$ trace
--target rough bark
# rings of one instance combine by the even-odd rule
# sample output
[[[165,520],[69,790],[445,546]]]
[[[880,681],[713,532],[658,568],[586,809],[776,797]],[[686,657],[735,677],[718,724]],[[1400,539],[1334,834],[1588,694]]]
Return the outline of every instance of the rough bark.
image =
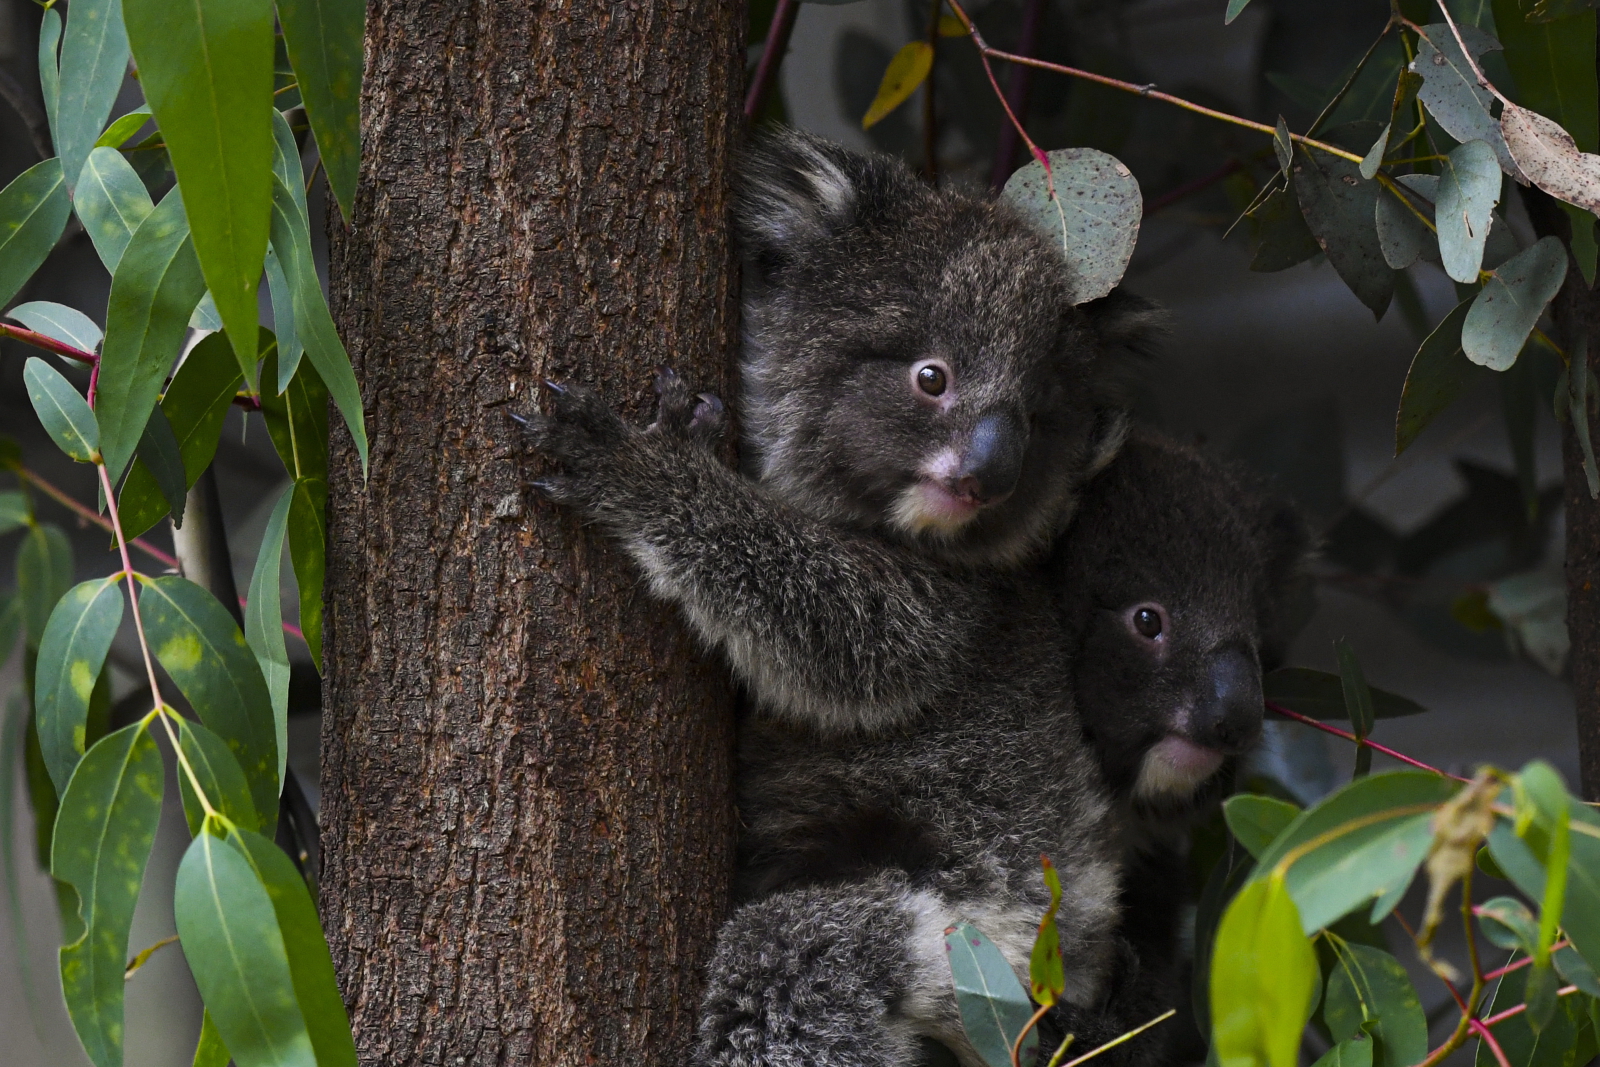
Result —
[[[670,609],[653,601],[619,552],[529,491],[538,470],[506,413],[529,406],[542,376],[589,382],[636,418],[649,414],[652,367],[665,362],[704,387],[726,393],[735,330],[736,284],[726,234],[727,160],[739,110],[743,17],[740,0],[621,5],[585,0],[443,4],[417,0],[376,0],[369,9],[362,176],[351,229],[332,223],[333,308],[362,384],[373,456],[365,485],[347,435],[336,429],[329,523],[323,772],[324,867],[321,906],[363,1064],[678,1063],[692,1035],[700,971],[724,908],[732,859],[731,699],[722,667],[694,648]]]

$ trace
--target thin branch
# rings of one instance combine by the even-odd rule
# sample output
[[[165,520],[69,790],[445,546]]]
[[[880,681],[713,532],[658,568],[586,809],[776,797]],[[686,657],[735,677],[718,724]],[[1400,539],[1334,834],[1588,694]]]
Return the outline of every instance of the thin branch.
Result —
[[[1492,1027],[1525,1011],[1527,1007],[1526,1003],[1520,1003],[1502,1012],[1481,1020],[1482,1024],[1486,1027]],[[1567,996],[1579,991],[1577,986],[1569,985],[1558,989],[1556,997]]]
[[[13,468],[19,476],[71,511],[82,519],[92,523],[115,535],[113,524],[106,518],[76,500],[26,467]],[[174,570],[178,569],[178,562],[176,558],[137,536],[129,540],[129,545],[138,549],[165,566]]]
[[[1472,70],[1479,84],[1505,105],[1512,104],[1486,77],[1468,48],[1444,0],[1438,0],[1438,5],[1446,22],[1449,27],[1462,54]],[[1414,28],[1420,37],[1428,39],[1425,32],[1420,28]]]
[[[1020,1067],[1020,1055],[1021,1047],[1029,1032],[1033,1030],[1046,1013],[1050,1010],[1051,1004],[1043,1002],[1037,1009],[1024,1026],[1019,1031],[1010,1048],[1010,1059],[1011,1067]]]
[[[1076,1067],[1108,1050],[1129,1040],[1141,1033],[1175,1015],[1176,1009],[1168,1009],[1166,1012],[1131,1030],[1068,1062],[1064,1067]]]
[[[1472,1019],[1469,1024],[1469,1029],[1480,1037],[1489,1047],[1496,1058],[1500,1067],[1511,1067],[1508,1058],[1496,1039],[1485,1023],[1477,1019]]]
[[[0,323],[0,337],[8,337],[67,358],[92,365],[99,365],[99,355],[72,346],[41,333],[32,330]]]
[[[1317,116],[1307,131],[1307,136],[1314,134],[1331,115],[1343,100],[1357,80],[1378,48],[1397,24],[1397,12],[1392,11],[1390,18],[1377,38],[1365,53],[1343,85]]]
[[[746,96],[744,114],[747,122],[753,122],[764,106],[768,94],[776,81],[779,69],[788,47],[799,5],[799,0],[778,0],[759,62]]]
[[[1489,982],[1532,964],[1534,959],[1530,956],[1524,956],[1514,962],[1484,974],[1484,982]],[[1562,939],[1551,945],[1551,951],[1553,952],[1570,945],[1570,941]],[[1474,907],[1474,915],[1482,915],[1484,910],[1480,907]]]
[[[1359,739],[1352,733],[1339,729],[1321,721],[1291,710],[1271,701],[1266,701],[1265,706],[1276,713],[1286,717],[1360,745],[1365,745],[1380,753],[1419,769],[1466,783],[1469,779],[1443,771],[1369,739]]]

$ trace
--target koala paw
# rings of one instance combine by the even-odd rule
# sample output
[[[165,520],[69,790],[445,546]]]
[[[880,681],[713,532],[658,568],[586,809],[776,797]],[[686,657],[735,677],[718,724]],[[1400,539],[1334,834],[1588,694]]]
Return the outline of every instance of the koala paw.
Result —
[[[551,412],[510,416],[525,428],[533,448],[561,464],[561,473],[548,473],[532,484],[537,491],[554,502],[594,508],[602,502],[608,482],[613,480],[616,459],[635,432],[593,391],[585,387],[546,380],[544,384],[552,396]]]
[[[657,370],[655,389],[659,398],[657,415],[648,432],[687,438],[709,446],[720,440],[727,430],[727,412],[722,400],[710,393],[693,393],[689,386],[670,368],[662,367]]]

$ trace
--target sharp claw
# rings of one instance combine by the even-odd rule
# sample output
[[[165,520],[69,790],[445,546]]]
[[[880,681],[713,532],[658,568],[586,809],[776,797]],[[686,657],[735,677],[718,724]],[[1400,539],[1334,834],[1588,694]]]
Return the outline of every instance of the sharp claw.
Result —
[[[514,412],[508,412],[508,416],[514,421],[520,425],[525,427],[529,425],[529,420],[525,417]]]
[[[707,393],[700,393],[697,398],[708,406],[711,414],[719,413],[724,409],[724,405],[720,398],[713,394]]]
[[[565,395],[569,390],[563,385],[555,380],[546,378],[542,380],[545,387],[560,395]]]
[[[550,495],[559,492],[559,486],[552,482],[540,481],[534,481],[529,483],[532,488],[544,495]]]
[[[669,367],[659,364],[655,369],[654,388],[658,395],[663,393],[679,379],[676,372]]]

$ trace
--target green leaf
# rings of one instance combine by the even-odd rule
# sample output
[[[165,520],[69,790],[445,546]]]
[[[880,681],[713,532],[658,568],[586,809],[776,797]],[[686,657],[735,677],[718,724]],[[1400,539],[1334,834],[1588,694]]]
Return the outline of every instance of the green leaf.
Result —
[[[146,729],[148,719],[110,734],[92,746],[77,767],[61,800],[52,846],[51,874],[76,890],[82,934],[60,949],[61,980],[67,1007],[80,1041],[96,1067],[120,1067],[122,1062],[124,970],[127,962],[129,928],[158,823],[164,787],[164,774],[159,751]]]
[[[16,306],[6,313],[8,317],[35,331],[85,351],[93,352],[100,342],[102,335],[100,328],[87,316],[73,308],[49,301],[33,301]]]
[[[25,633],[29,648],[38,648],[54,606],[73,584],[74,560],[70,541],[60,527],[46,523],[32,527],[18,546],[15,574],[17,592],[21,601]]]
[[[1280,173],[1287,179],[1292,172],[1292,164],[1294,145],[1287,123],[1280,113],[1273,135],[1273,150],[1279,164]]]
[[[151,120],[151,114],[148,105],[142,104],[132,110],[112,121],[95,141],[94,147],[120,148]]]
[[[188,325],[190,329],[208,332],[222,331],[224,326],[216,309],[212,295],[208,290],[204,295],[191,314]]]
[[[76,186],[79,173],[109,117],[127,70],[129,51],[119,0],[76,0],[69,8],[60,57],[58,102],[52,133],[69,190]]]
[[[1462,327],[1462,347],[1467,359],[1496,371],[1505,370],[1515,361],[1544,310],[1561,286],[1567,267],[1566,249],[1558,238],[1548,235],[1497,268],[1473,302]]]
[[[1380,319],[1389,304],[1394,292],[1393,272],[1385,261],[1376,230],[1377,183],[1361,179],[1357,166],[1341,158],[1311,153],[1302,147],[1296,155],[1293,170],[1293,185],[1307,225],[1337,273],[1354,294]]]
[[[1092,148],[1064,148],[1047,153],[1056,196],[1052,200],[1044,167],[1036,160],[1020,168],[1008,180],[1001,195],[1021,212],[1052,244],[1059,241],[1064,255],[1071,301],[1076,305],[1107,295],[1123,277],[1139,233],[1143,203],[1139,185],[1125,165],[1111,155]]]
[[[1392,955],[1367,945],[1335,942],[1336,963],[1328,980],[1322,1017],[1335,1041],[1347,1041],[1366,1030],[1375,1040],[1374,1067],[1411,1067],[1424,1059],[1428,1051],[1427,1021],[1420,1000],[1403,966]]]
[[[969,1041],[989,1067],[1009,1067],[1011,1046],[1032,1015],[1033,1009],[1027,994],[1000,950],[971,923],[961,922],[945,930],[944,943],[963,1027]],[[1031,1029],[1020,1048],[1019,1062],[1030,1065],[1038,1054],[1038,1033]]]
[[[1249,269],[1258,272],[1274,272],[1287,269],[1315,256],[1321,250],[1304,219],[1298,202],[1290,190],[1284,187],[1273,192],[1250,215],[1254,253]]]
[[[1280,878],[1254,879],[1242,889],[1225,912],[1219,926],[1211,966],[1211,1012],[1213,1048],[1222,1067],[1296,1067],[1301,1033],[1310,1007],[1318,970],[1314,951],[1301,932],[1302,924],[1294,903]]]
[[[184,953],[209,1014],[237,1067],[316,1067],[316,1058],[296,996],[284,942],[269,893],[239,850],[206,831],[192,841],[179,866],[174,893],[174,915]]]
[[[188,353],[168,387],[160,406],[173,430],[183,462],[185,486],[191,489],[215,455],[224,419],[243,379],[226,336],[214,334],[201,339]],[[164,516],[169,506],[150,468],[136,460],[123,487],[119,503],[124,534],[129,538],[141,535]]]
[[[1317,1060],[1313,1067],[1372,1067],[1374,1053],[1373,1049],[1374,1043],[1366,1034],[1362,1033],[1348,1040],[1339,1042],[1325,1054]]]
[[[328,180],[345,221],[350,221],[360,162],[359,96],[363,70],[363,42],[366,5],[358,0],[279,0],[278,12],[291,62]]]
[[[1584,993],[1593,997],[1600,997],[1600,980],[1595,971],[1570,944],[1555,950],[1552,954],[1555,969],[1567,983],[1575,985]]]
[[[38,53],[37,53],[42,95],[53,142],[57,125],[57,110],[59,99],[59,46],[62,33],[62,19],[59,11],[52,8],[45,11],[41,20]]]
[[[30,357],[25,365],[24,377],[34,409],[42,425],[59,448],[77,462],[93,463],[99,459],[99,428],[93,411],[71,383],[41,357]]]
[[[1377,138],[1359,164],[1359,173],[1363,179],[1372,180],[1382,165],[1386,151],[1391,129],[1391,124],[1385,124]]]
[[[1044,881],[1050,893],[1050,903],[1040,925],[1030,956],[1030,991],[1034,1001],[1041,1005],[1052,1005],[1063,994],[1065,983],[1058,931],[1055,918],[1061,899],[1061,884],[1053,865],[1047,857],[1041,856]]]
[[[21,491],[0,491],[0,536],[29,524],[31,512],[27,498]],[[0,644],[0,658],[9,650],[9,645]]]
[[[115,148],[99,147],[90,152],[76,183],[74,206],[106,269],[114,274],[133,235],[155,208],[149,193],[130,163]]]
[[[1248,4],[1251,0],[1229,0],[1225,13],[1225,26],[1235,20]]]
[[[359,390],[346,352],[339,339],[321,289],[312,256],[308,224],[304,216],[299,214],[293,195],[281,181],[274,179],[272,226],[272,244],[293,291],[294,319],[297,332],[307,357],[328,389],[345,420],[366,470],[368,450]]]
[[[262,396],[269,394],[281,394],[289,385],[297,371],[304,348],[299,339],[294,320],[293,293],[276,252],[269,248],[265,262],[265,266],[273,314],[273,326],[276,333],[279,369],[276,379],[272,381],[262,380]]]
[[[152,475],[170,510],[175,528],[182,525],[187,487],[184,467],[179,444],[162,407],[158,404],[152,411],[136,453],[139,460]]]
[[[1501,174],[1493,149],[1480,139],[1462,144],[1451,151],[1441,166],[1435,214],[1441,258],[1447,274],[1457,282],[1472,283],[1477,281],[1494,208],[1498,202],[1501,188]]]
[[[1433,220],[1433,202],[1437,199],[1438,176],[1425,174],[1400,175],[1396,180],[1401,187],[1417,195],[1404,194],[1386,185],[1380,187],[1375,203],[1375,223],[1381,249],[1386,263],[1396,270],[1404,269],[1437,246],[1437,240],[1422,219]]]
[[[274,142],[273,173],[289,191],[301,217],[309,219],[310,215],[304,187],[306,182],[298,141],[284,114],[274,109],[272,118]]]
[[[178,724],[179,746],[194,773],[207,800],[213,808],[241,827],[252,830],[259,829],[264,821],[253,803],[245,775],[225,741],[203,725],[174,715]],[[180,769],[178,776],[183,807],[191,835],[199,836],[206,814],[186,774]],[[271,811],[275,820],[276,807]]]
[[[123,616],[123,597],[117,575],[74,585],[56,604],[41,639],[34,676],[34,707],[42,755],[58,794],[64,793],[74,768],[85,751],[90,700],[101,673],[110,645]]]
[[[1596,36],[1596,13],[1592,10],[1578,13],[1556,24],[1527,21],[1519,9],[1519,0],[1493,0],[1496,31],[1505,48],[1504,58],[1515,80],[1517,102],[1556,121],[1569,132],[1580,150],[1589,153],[1600,151],[1600,88],[1597,83],[1595,50],[1588,45]]]
[[[116,481],[130,461],[164,381],[180,349],[189,316],[206,288],[191,244],[181,191],[175,187],[140,225],[119,262],[112,281],[97,395],[97,408],[103,435],[102,448],[109,476]]]
[[[291,477],[297,479],[313,479],[326,482],[328,474],[328,392],[314,367],[306,366],[297,373],[281,395],[273,395],[264,389],[260,400],[262,414],[275,449]],[[275,377],[278,360],[282,357],[281,351],[269,354],[263,365],[263,376]]]
[[[228,1067],[231,1057],[211,1015],[210,1010],[206,1010],[203,1017],[203,1023],[191,1067]]]
[[[1425,857],[1432,834],[1426,827],[1432,812],[1457,792],[1459,783],[1427,772],[1400,771],[1359,778],[1306,811],[1276,837],[1259,858],[1256,879],[1265,878],[1292,851],[1316,839],[1320,844],[1291,863],[1285,878],[1310,935],[1363,902],[1391,890],[1395,882],[1408,880]]]
[[[153,579],[141,577],[140,606],[152,650],[202,720],[226,741],[248,779],[256,811],[264,813],[276,811],[280,784],[277,777],[278,756],[271,700],[258,664],[230,614],[207,590],[175,575]]]
[[[1306,668],[1291,667],[1279,669],[1268,674],[1264,680],[1264,695],[1266,700],[1319,720],[1344,719],[1348,714],[1344,699],[1342,681],[1338,675]],[[1380,719],[1401,717],[1424,713],[1427,709],[1408,698],[1374,687],[1369,687],[1375,717]]]
[[[1584,209],[1572,204],[1557,201],[1559,205],[1568,216],[1571,233],[1570,248],[1585,281],[1592,289],[1596,277],[1597,257],[1600,257],[1600,248],[1595,235],[1596,217]]]
[[[1419,38],[1416,56],[1409,69],[1424,79],[1417,96],[1436,121],[1454,139],[1462,144],[1481,139],[1491,147],[1502,170],[1516,178],[1521,172],[1511,158],[1498,123],[1489,112],[1494,97],[1477,83],[1476,76],[1461,50],[1449,25],[1439,22],[1424,26],[1425,37]],[[1475,60],[1502,47],[1493,37],[1469,25],[1460,25],[1460,32]]]
[[[1569,996],[1556,999],[1552,1018],[1536,1036],[1525,1013],[1507,1018],[1494,1026],[1493,1033],[1509,1061],[1518,1067],[1581,1067],[1584,1061],[1573,1056],[1579,1049],[1579,1032],[1584,1012],[1578,996]],[[1499,1013],[1524,1001],[1531,968],[1523,967],[1504,975],[1495,987],[1493,998],[1481,1014]],[[1476,1060],[1477,1067],[1497,1067],[1498,1061],[1493,1052],[1480,1042]]]
[[[1258,857],[1277,836],[1299,816],[1301,810],[1298,806],[1275,798],[1243,792],[1224,801],[1224,814],[1229,828],[1233,835],[1254,857]]]
[[[255,340],[257,336],[257,290],[268,239],[272,146],[272,70],[274,35],[272,0],[123,0],[128,35],[141,77],[141,84],[163,136],[188,208],[195,252],[246,379],[254,385]]]
[[[1457,305],[1439,324],[1418,349],[1407,375],[1396,420],[1396,456],[1405,451],[1435,417],[1458,399],[1469,386],[1486,374],[1486,370],[1466,358],[1461,343],[1462,328],[1474,303],[1472,298]]]
[[[316,1054],[318,1067],[355,1067],[356,1059],[349,1021],[340,995],[330,955],[310,893],[291,860],[275,843],[256,833],[242,832],[230,835],[229,844],[239,850],[250,863],[271,898],[285,946],[296,995]]]
[[[315,665],[320,672],[322,660],[322,594],[325,570],[327,483],[311,479],[299,479],[294,484],[288,524],[291,557],[299,592],[299,623]]]
[[[1373,698],[1353,650],[1345,640],[1340,639],[1335,642],[1336,655],[1339,661],[1341,686],[1346,712],[1352,725],[1352,730],[1358,738],[1364,738],[1370,734],[1375,721],[1375,715]]]
[[[1531,953],[1538,940],[1538,924],[1526,905],[1516,899],[1502,896],[1485,902],[1477,908],[1479,923],[1485,937],[1500,948]]]
[[[290,670],[282,623],[280,596],[280,572],[283,544],[293,493],[292,485],[281,494],[268,519],[249,588],[244,616],[244,633],[261,669],[270,694],[278,746],[278,780],[283,781],[287,754],[287,706]]]
[[[37,164],[16,177],[0,193],[0,306],[10,301],[46,259],[64,230],[71,208],[59,159],[53,158]]]

